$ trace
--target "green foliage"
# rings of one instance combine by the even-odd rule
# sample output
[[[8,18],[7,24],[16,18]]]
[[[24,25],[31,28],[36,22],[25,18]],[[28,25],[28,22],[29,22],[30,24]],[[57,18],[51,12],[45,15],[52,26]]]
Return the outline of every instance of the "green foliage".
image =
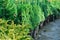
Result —
[[[53,7],[60,9],[60,0],[51,0],[49,1]]]
[[[40,6],[36,5],[33,5],[30,13],[31,21],[32,25],[35,27],[40,24],[41,21],[44,21],[45,17],[44,18],[44,14],[41,9]]]
[[[10,17],[7,18],[11,19],[15,19],[13,18],[16,17],[18,13],[17,12],[17,5],[15,4],[15,0],[9,0],[5,1],[6,5],[5,6],[6,11],[9,11],[9,13],[6,12],[5,14]]]
[[[47,18],[49,15],[60,15],[58,12],[60,10],[60,7],[59,6],[60,6],[60,3],[59,0],[0,0],[0,18],[1,18],[0,24],[1,24],[1,31],[3,31],[3,32],[1,32],[1,34],[0,35],[2,35],[2,37],[0,37],[2,39],[3,38],[3,39],[5,38],[6,39],[8,37],[9,39],[14,39],[15,40],[15,39],[18,40],[19,39],[19,40],[32,40],[30,39],[31,37],[28,35],[27,34],[29,33],[29,29],[33,29],[36,28],[40,24],[40,22],[43,22],[45,20],[45,18]],[[6,32],[10,32],[12,30],[12,33],[10,34],[10,33],[7,34],[5,33],[5,30]],[[10,35],[12,34],[13,36]],[[11,21],[9,21],[10,19]],[[56,9],[59,9],[59,10]],[[1,22],[1,21],[3,21]],[[9,23],[7,24],[7,23]],[[8,24],[10,24],[8,25]],[[20,34],[18,35],[18,34]],[[13,36],[15,36],[13,37]],[[3,20],[2,20],[3,19]],[[13,21],[12,20],[13,20]],[[9,22],[8,22],[9,21]],[[12,23],[11,23],[12,22]],[[7,28],[6,27],[7,27]],[[5,35],[6,34],[6,35]],[[9,35],[8,34],[9,34]],[[15,37],[16,37],[16,38]]]
[[[50,3],[51,7],[52,5],[52,11],[54,8],[55,12],[54,14],[60,16],[60,0],[51,0]]]

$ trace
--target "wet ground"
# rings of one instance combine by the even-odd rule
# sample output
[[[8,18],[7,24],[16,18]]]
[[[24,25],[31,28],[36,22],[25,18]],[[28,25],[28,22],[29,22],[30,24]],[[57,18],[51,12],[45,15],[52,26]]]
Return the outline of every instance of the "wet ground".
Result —
[[[40,30],[38,37],[38,39],[36,40],[60,40],[60,19],[58,19],[53,22],[51,22],[45,26],[42,30]]]

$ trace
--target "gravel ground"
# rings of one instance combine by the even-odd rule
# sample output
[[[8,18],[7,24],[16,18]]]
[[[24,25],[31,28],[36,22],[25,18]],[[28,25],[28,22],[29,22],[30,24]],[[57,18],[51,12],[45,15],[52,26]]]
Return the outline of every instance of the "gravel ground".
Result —
[[[44,28],[40,30],[38,37],[38,39],[36,40],[60,40],[60,19],[58,19],[53,22],[51,22],[44,27]]]

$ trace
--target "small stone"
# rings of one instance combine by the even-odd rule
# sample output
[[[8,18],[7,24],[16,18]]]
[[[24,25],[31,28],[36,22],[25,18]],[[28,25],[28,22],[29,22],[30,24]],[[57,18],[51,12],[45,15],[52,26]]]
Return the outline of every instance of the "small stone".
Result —
[[[38,37],[41,37],[41,35],[38,35]]]
[[[48,30],[43,30],[43,32],[46,32]]]

